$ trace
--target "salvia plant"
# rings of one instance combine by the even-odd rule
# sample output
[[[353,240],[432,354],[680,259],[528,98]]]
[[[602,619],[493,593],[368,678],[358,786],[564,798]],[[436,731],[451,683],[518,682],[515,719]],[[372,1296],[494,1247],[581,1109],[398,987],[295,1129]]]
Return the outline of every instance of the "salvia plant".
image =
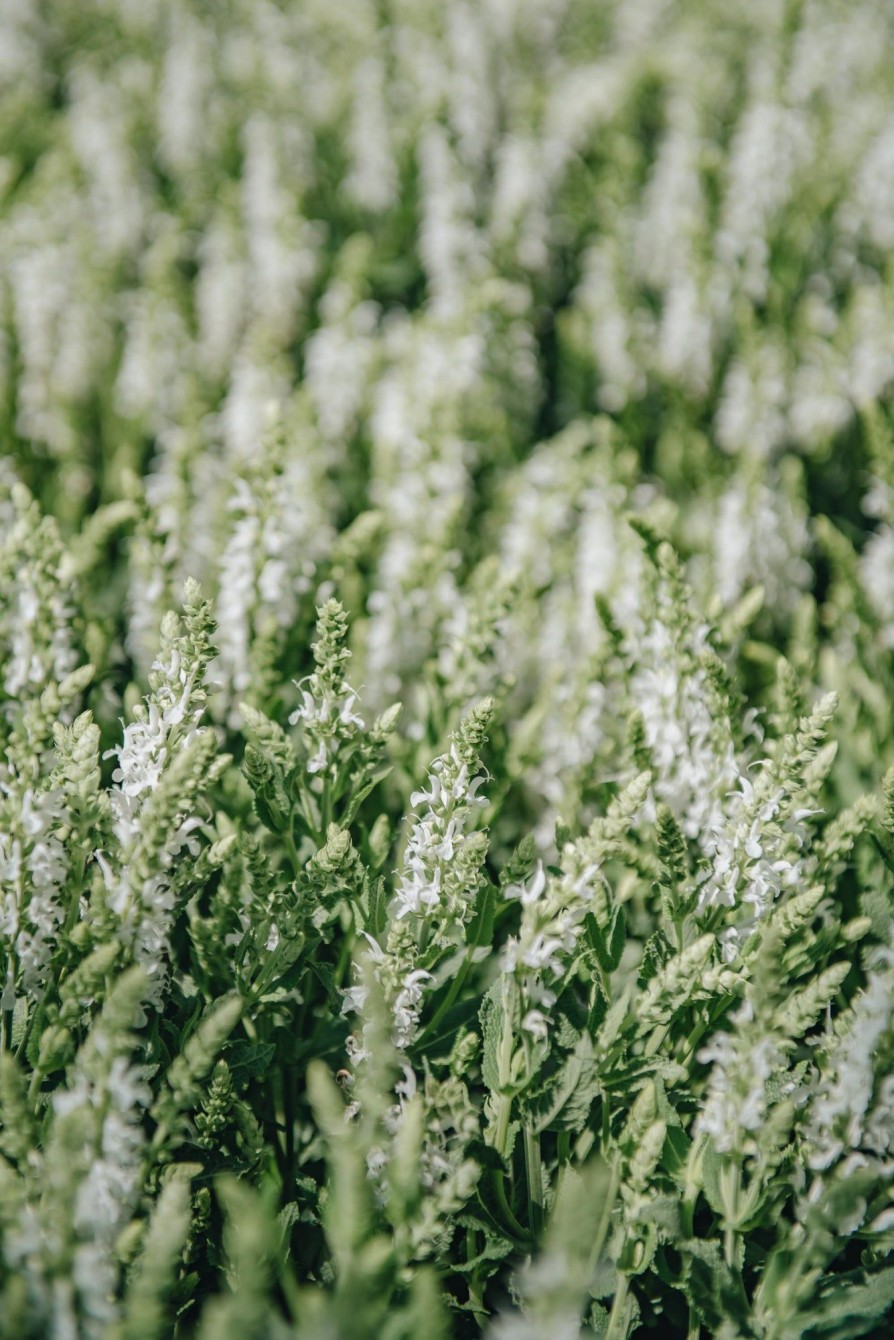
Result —
[[[882,0],[636,0],[227,0],[0,0],[0,1337],[4,1340],[629,1340],[882,1340],[894,1327],[894,555],[894,8]]]

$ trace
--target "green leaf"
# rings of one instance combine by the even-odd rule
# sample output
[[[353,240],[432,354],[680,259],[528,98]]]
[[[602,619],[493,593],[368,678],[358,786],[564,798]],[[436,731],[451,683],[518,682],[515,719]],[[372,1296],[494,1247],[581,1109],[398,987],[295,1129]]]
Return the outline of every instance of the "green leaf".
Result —
[[[731,1270],[724,1257],[720,1244],[713,1240],[691,1240],[680,1244],[680,1250],[686,1254],[685,1273],[690,1301],[703,1325],[714,1335],[725,1322],[733,1321],[737,1323],[743,1336],[754,1334],[749,1325],[749,1308],[741,1281]]]
[[[502,981],[498,978],[483,998],[479,1013],[482,1035],[482,1077],[485,1085],[493,1094],[500,1090],[500,1080],[498,1056],[502,1034],[504,1014],[502,999]]]
[[[659,970],[673,955],[673,950],[667,938],[661,930],[657,930],[646,942],[644,947],[638,975],[638,984],[642,986],[655,977]]]
[[[507,1169],[506,1162],[497,1149],[493,1146],[488,1144],[482,1139],[475,1138],[470,1141],[466,1148],[466,1156],[475,1160],[483,1169],[505,1173]]]
[[[369,913],[365,930],[378,941],[383,935],[387,922],[387,912],[388,898],[383,877],[372,882],[369,895]]]
[[[24,1036],[28,1021],[30,1002],[26,996],[20,995],[16,1000],[13,1012],[12,1025],[12,1049],[18,1048]]]
[[[390,775],[393,770],[393,765],[389,764],[376,769],[373,773],[357,790],[353,792],[341,818],[342,825],[346,827],[352,823],[362,803],[375,788]]]
[[[494,886],[487,882],[479,896],[475,915],[469,924],[466,937],[467,944],[471,946],[490,945],[493,941],[494,922],[497,899]]]
[[[578,1131],[586,1124],[593,1101],[602,1091],[599,1069],[594,1058],[591,1038],[584,1033],[578,1040],[573,1052],[566,1054],[556,1065],[554,1058],[541,1069],[536,1097],[525,1097],[525,1111],[529,1113],[533,1129],[537,1134],[549,1128]]]
[[[224,1044],[222,1054],[227,1063],[234,1081],[237,1085],[243,1085],[252,1080],[258,1079],[266,1075],[276,1050],[274,1042],[238,1040]]]
[[[894,1307],[894,1265],[872,1274],[861,1271],[827,1278],[819,1284],[819,1298],[806,1321],[805,1339],[822,1337],[826,1340],[845,1340],[866,1335],[882,1319],[890,1316]]]
[[[702,1176],[702,1185],[706,1200],[715,1213],[722,1216],[725,1212],[724,1204],[721,1189],[721,1172],[725,1163],[725,1156],[718,1153],[710,1142],[705,1149],[701,1162]]]
[[[692,1142],[681,1126],[668,1126],[660,1162],[663,1169],[682,1187],[686,1180],[685,1175],[692,1147]]]
[[[591,913],[587,914],[585,925],[589,942],[603,971],[611,974],[619,966],[626,942],[626,919],[621,907],[617,906],[605,930],[600,926],[596,917]]]

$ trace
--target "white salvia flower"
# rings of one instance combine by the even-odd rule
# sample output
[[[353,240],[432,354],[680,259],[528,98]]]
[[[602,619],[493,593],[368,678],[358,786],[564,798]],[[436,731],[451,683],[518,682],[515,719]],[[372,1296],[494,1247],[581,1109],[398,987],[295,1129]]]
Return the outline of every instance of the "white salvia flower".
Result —
[[[244,161],[242,184],[242,203],[250,270],[248,291],[255,328],[273,341],[275,347],[284,347],[292,337],[317,267],[317,251],[320,240],[320,231],[302,217],[296,206],[294,193],[285,186],[277,126],[265,115],[257,111],[247,121],[243,129]]]
[[[878,631],[883,646],[888,649],[894,648],[894,527],[884,523],[869,539],[860,557],[860,579],[867,598],[882,625]]]
[[[403,1050],[410,1046],[416,1035],[421,1003],[424,995],[425,983],[432,980],[432,974],[422,969],[416,969],[407,973],[402,982],[392,1007],[394,1020],[394,1044],[398,1049]]]
[[[822,698],[798,735],[788,737],[779,745],[782,752],[776,760],[763,760],[755,783],[743,774],[738,776],[736,787],[724,797],[725,805],[698,836],[708,863],[700,878],[699,911],[718,906],[741,907],[745,913],[723,934],[724,954],[729,962],[739,950],[741,940],[747,937],[784,890],[803,884],[810,868],[802,855],[808,836],[804,821],[819,812],[802,779],[835,706],[835,694]]]
[[[381,214],[393,205],[397,196],[398,176],[391,143],[385,96],[385,75],[382,61],[376,56],[369,56],[359,64],[354,73],[353,85],[355,98],[349,140],[352,161],[351,168],[343,183],[343,190],[362,208]]]
[[[75,1202],[73,1226],[78,1240],[73,1261],[73,1281],[88,1321],[85,1334],[98,1340],[109,1323],[119,1315],[115,1295],[118,1271],[113,1248],[116,1240],[134,1213],[142,1185],[142,1152],[145,1138],[139,1121],[152,1096],[140,1077],[138,1070],[121,1057],[115,1058],[100,1092],[94,1082],[81,1075],[76,1078],[74,1091],[60,1090],[55,1108],[61,1116],[83,1107],[104,1111],[96,1153],[79,1185]]]
[[[715,431],[719,444],[731,453],[748,452],[760,457],[769,457],[788,437],[788,419],[790,356],[772,336],[766,336],[755,349],[733,360],[722,385],[715,421]]]
[[[161,70],[161,85],[157,102],[158,136],[158,155],[167,170],[177,175],[190,173],[195,170],[202,156],[205,134],[206,109],[214,78],[214,53],[210,30],[185,10],[173,9],[170,16],[170,35]]]
[[[491,203],[491,236],[498,244],[515,240],[515,254],[521,266],[536,273],[544,271],[549,262],[552,225],[548,209],[552,184],[560,175],[563,166],[560,147],[518,134],[508,134],[500,142],[496,152],[495,178]]]
[[[664,590],[660,594],[659,617],[653,620],[634,644],[630,688],[634,703],[640,709],[655,773],[654,785],[657,796],[674,812],[686,837],[697,838],[716,827],[722,817],[720,797],[733,788],[739,777],[728,722],[714,713],[708,675],[698,663],[699,654],[707,648],[709,629],[697,623],[690,630],[675,627],[678,610]]]
[[[418,148],[422,193],[422,216],[418,241],[420,255],[427,274],[435,310],[452,315],[460,305],[467,286],[483,279],[487,269],[483,240],[474,222],[474,195],[470,184],[461,172],[444,129],[433,122],[425,128]]]
[[[525,1014],[522,1020],[522,1029],[529,1034],[536,1040],[544,1040],[548,1035],[548,1021],[541,1011],[532,1009]]]
[[[601,887],[604,877],[597,862],[588,860],[573,846],[562,853],[567,869],[559,876],[546,876],[540,862],[526,886],[510,886],[504,891],[509,898],[518,898],[523,908],[518,935],[508,937],[501,956],[501,970],[515,979],[521,993],[523,1016],[522,1027],[535,1038],[543,1036],[548,1022],[540,1007],[547,1010],[557,998],[553,986],[561,977],[568,959],[576,949],[586,915],[593,905],[596,888]]]
[[[728,796],[728,810],[722,821],[711,826],[703,836],[702,846],[711,864],[700,887],[699,910],[718,905],[734,907],[740,904],[749,907],[753,919],[761,918],[774,901],[782,888],[796,886],[802,877],[801,861],[791,859],[792,849],[800,846],[804,829],[791,813],[790,795],[784,786],[779,786],[769,791],[759,784],[756,789],[747,777],[738,778],[738,788]]]
[[[407,846],[402,873],[395,892],[396,914],[398,919],[412,915],[429,915],[438,908],[464,919],[468,914],[466,900],[471,890],[465,886],[461,869],[459,885],[456,879],[456,852],[464,845],[465,831],[474,810],[488,805],[487,799],[477,793],[485,780],[483,774],[471,778],[469,767],[454,742],[447,754],[436,760],[429,775],[429,789],[414,792],[410,802],[415,806],[426,805],[424,812],[415,820]]]
[[[501,385],[489,375],[486,331],[501,313],[481,313],[482,297],[466,297],[462,314],[431,309],[417,317],[390,317],[384,329],[382,352],[385,366],[372,388],[369,424],[373,465],[370,499],[386,520],[386,537],[367,604],[370,616],[366,637],[366,672],[374,707],[381,708],[387,699],[401,696],[411,711],[418,674],[437,648],[439,630],[451,618],[460,600],[455,572],[461,561],[455,542],[458,519],[471,488],[475,454],[465,420],[479,406],[494,403]]]
[[[116,408],[126,417],[145,421],[152,431],[158,432],[183,415],[186,391],[182,370],[189,362],[189,332],[181,314],[174,303],[164,294],[145,289],[130,294],[126,312],[124,350],[114,388]]]
[[[160,851],[152,839],[152,873],[138,873],[135,858],[141,848],[143,811],[175,757],[189,748],[203,734],[200,724],[205,708],[199,665],[187,666],[175,638],[177,619],[167,615],[162,628],[166,649],[152,667],[153,689],[143,705],[136,710],[136,719],[126,726],[122,744],[108,752],[119,760],[112,774],[114,785],[110,797],[114,833],[119,855],[114,867],[104,852],[95,853],[105,881],[110,907],[119,919],[121,934],[146,972],[150,987],[147,997],[154,1004],[160,1003],[166,976],[168,934],[176,900],[171,876],[177,859],[185,850],[197,856],[199,848],[193,834],[203,821],[197,816],[180,811],[167,833]]]
[[[297,686],[301,692],[301,703],[289,716],[290,725],[301,724],[308,757],[306,768],[312,779],[310,788],[322,793],[326,778],[335,778],[339,765],[357,736],[364,728],[364,720],[357,711],[358,695],[345,678],[344,667],[351,654],[344,645],[347,634],[347,621],[339,602],[331,600],[318,609],[317,636],[313,646],[316,669]]]
[[[112,1023],[104,1010],[95,1021],[66,1078],[51,1096],[43,1143],[30,1159],[24,1202],[13,1231],[4,1235],[3,1248],[7,1266],[21,1272],[27,1282],[30,1299],[37,1310],[41,1334],[87,1340],[101,1340],[120,1319],[120,1259],[115,1249],[123,1230],[133,1219],[144,1191],[145,1176],[143,1117],[152,1097],[143,1069],[132,1064],[128,1054],[133,1042],[121,1006],[135,1007],[141,983],[118,978],[111,1001]],[[59,1287],[59,1260],[68,1262],[66,1287]],[[60,1203],[68,1212],[60,1217]]]
[[[505,898],[518,898],[524,907],[530,906],[538,901],[546,888],[546,877],[542,861],[538,861],[535,872],[528,883],[523,885],[511,884],[506,886],[503,891]]]
[[[22,795],[21,819],[26,842],[30,848],[23,861],[30,878],[30,895],[25,906],[20,909],[17,918],[20,928],[15,939],[15,948],[22,974],[22,982],[27,992],[34,997],[41,996],[57,932],[64,919],[64,908],[60,899],[60,892],[68,873],[68,859],[65,846],[50,830],[65,825],[67,813],[61,795],[54,790],[36,794],[28,787]]]
[[[751,488],[738,479],[722,495],[714,528],[714,568],[716,589],[726,605],[733,605],[752,586],[759,584],[764,588],[767,608],[792,612],[811,576],[811,568],[805,557],[809,544],[805,508],[794,504],[786,490],[762,485]]]
[[[229,680],[235,694],[243,694],[251,682],[252,670],[250,656],[252,610],[256,599],[258,558],[257,551],[262,523],[256,513],[255,501],[247,482],[239,480],[227,509],[240,512],[220,560],[217,611],[221,665]]]
[[[419,1161],[419,1180],[424,1193],[410,1227],[415,1252],[424,1257],[442,1251],[451,1218],[469,1199],[480,1176],[480,1167],[475,1159],[467,1155],[468,1143],[479,1135],[479,1115],[462,1081],[452,1075],[441,1082],[426,1073],[423,1084],[408,1070],[407,1081],[396,1086],[400,1101],[393,1134],[398,1135],[410,1102],[421,1103],[424,1113],[424,1132]]]
[[[337,280],[332,283],[320,303],[324,323],[308,337],[304,352],[304,382],[313,403],[319,428],[331,450],[341,454],[356,430],[368,395],[377,352],[374,336],[380,313],[379,305],[367,300],[357,300],[350,284]]]
[[[232,360],[230,371],[229,387],[221,409],[218,422],[221,435],[234,469],[241,469],[257,455],[259,428],[266,423],[267,407],[272,403],[284,403],[289,393],[290,384],[284,368],[280,363],[265,356],[261,348],[255,348],[249,331]]]
[[[61,683],[76,667],[77,657],[72,641],[71,626],[75,607],[57,585],[48,583],[49,574],[36,556],[34,561],[23,561],[16,572],[16,598],[4,622],[3,632],[9,643],[9,653],[4,668],[4,689],[12,699],[49,682]],[[18,526],[10,534],[9,543],[21,543]]]
[[[877,1053],[884,1040],[889,1037],[894,1019],[894,950],[882,949],[876,951],[868,983],[839,1023],[827,1049],[827,1063],[821,1070],[817,1091],[811,1105],[805,1132],[809,1167],[821,1173],[842,1158],[865,1149],[878,1153],[890,1150],[890,1138],[880,1137],[880,1122],[872,1114],[873,1097],[878,1079],[876,1068]],[[882,1091],[878,1115],[890,1116],[890,1087],[886,1088],[881,1076]]]
[[[750,299],[758,303],[765,297],[769,276],[768,228],[791,196],[796,174],[815,152],[811,128],[801,109],[787,108],[777,103],[759,97],[747,104],[731,146],[727,175],[727,186],[715,245],[721,266],[739,268],[739,282]]]
[[[479,836],[472,828],[475,811],[489,804],[479,791],[486,778],[477,772],[479,743],[493,704],[488,699],[468,716],[452,738],[448,750],[432,764],[427,787],[412,794],[413,807],[424,806],[413,822],[390,911],[390,925],[384,947],[367,935],[372,972],[383,988],[393,1019],[392,1043],[404,1054],[416,1039],[426,989],[434,975],[418,966],[419,937],[445,948],[452,946],[463,924],[473,916],[480,884],[480,862],[484,858]],[[363,985],[344,992],[342,1012],[361,1014],[368,995]],[[352,1056],[367,1052],[365,1042],[354,1038]]]
[[[87,177],[96,238],[112,263],[141,244],[147,211],[139,186],[139,177],[134,153],[128,141],[129,124],[128,101],[113,81],[100,80],[86,62],[75,67],[70,76],[70,100],[68,122],[73,148]]]
[[[833,427],[846,425],[852,419],[852,405],[864,408],[882,397],[894,378],[894,355],[891,351],[891,335],[894,328],[894,317],[889,296],[882,286],[872,283],[856,289],[849,314],[848,349],[848,365],[844,374],[849,395],[845,396],[837,385],[836,389],[847,402],[847,410],[841,408]]]
[[[319,562],[328,551],[333,537],[322,478],[323,464],[312,451],[297,454],[287,451],[288,430],[278,407],[271,403],[265,410],[266,427],[254,459],[246,463],[226,504],[228,538],[221,552],[211,558],[218,568],[216,609],[220,658],[214,670],[237,698],[260,679],[266,637],[286,634],[299,616],[303,601],[312,597]]]
[[[761,1024],[755,1029],[755,1012],[752,1002],[746,999],[729,1018],[734,1030],[716,1034],[697,1055],[699,1063],[712,1065],[705,1100],[696,1120],[696,1131],[709,1135],[716,1150],[724,1154],[743,1147],[743,1141],[753,1148],[752,1132],[759,1130],[766,1114],[767,1103],[766,1082],[783,1060],[783,1054],[776,1039]]]
[[[599,240],[588,249],[583,258],[583,276],[575,295],[575,305],[585,323],[589,346],[600,373],[598,400],[600,408],[612,413],[619,412],[633,399],[644,394],[646,387],[642,346],[652,338],[651,321],[640,313],[633,314],[624,289],[624,266],[614,239],[610,237]]]
[[[219,216],[212,219],[200,238],[198,251],[200,267],[195,286],[195,300],[198,328],[197,359],[205,373],[217,381],[223,380],[236,353],[244,327],[246,311],[247,266],[236,221],[222,211]]]
[[[872,1106],[867,1116],[862,1142],[864,1148],[879,1157],[885,1159],[889,1172],[894,1172],[894,1074],[889,1074],[884,1076],[877,1085]]]

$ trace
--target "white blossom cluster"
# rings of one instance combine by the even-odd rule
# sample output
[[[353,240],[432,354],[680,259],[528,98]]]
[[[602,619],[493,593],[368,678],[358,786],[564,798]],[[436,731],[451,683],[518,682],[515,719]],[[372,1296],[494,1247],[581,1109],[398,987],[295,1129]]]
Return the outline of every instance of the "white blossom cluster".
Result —
[[[185,854],[198,855],[195,833],[203,821],[182,798],[176,797],[173,821],[164,834],[160,849],[151,819],[153,799],[158,796],[177,759],[187,757],[190,748],[210,733],[200,724],[205,710],[201,660],[187,642],[178,636],[178,619],[172,615],[162,627],[163,651],[152,667],[152,691],[125,729],[122,743],[109,753],[117,759],[111,792],[112,830],[116,846],[113,861],[101,850],[95,854],[103,875],[110,908],[118,919],[120,934],[147,975],[147,1000],[159,1003],[167,975],[168,934],[173,918],[176,896],[174,877],[177,862]]]
[[[43,518],[27,491],[13,480],[0,482],[7,508],[6,527],[0,539],[0,570],[4,588],[0,601],[0,644],[4,665],[2,717],[4,748],[0,771],[0,938],[7,952],[2,992],[2,1010],[13,1010],[18,994],[40,999],[58,931],[69,909],[63,890],[70,870],[70,853],[64,841],[70,817],[64,792],[53,782],[53,707],[62,721],[69,721],[85,674],[76,671],[78,655],[73,635],[74,589],[64,570],[64,553],[58,529],[51,518]]]
[[[729,1018],[734,1027],[730,1032],[717,1033],[698,1053],[698,1061],[711,1067],[706,1092],[696,1122],[696,1130],[707,1135],[718,1152],[727,1153],[745,1147],[752,1150],[767,1113],[767,1082],[784,1059],[778,1038],[765,1028],[763,1018],[754,1027],[755,1009],[751,1000],[747,998]]]
[[[894,867],[894,346],[893,7],[882,0],[641,0],[314,0],[191,5],[185,0],[0,0],[0,1005],[0,1324],[30,1340],[131,1340],[176,1325],[198,1335],[439,1333],[438,1294],[464,1334],[631,1337],[658,1324],[695,1334],[816,1335],[893,1299],[894,1054],[891,872]],[[153,1218],[161,1187],[175,1188],[172,1235]]]
[[[466,829],[476,810],[487,807],[487,798],[478,792],[486,780],[484,773],[472,776],[468,753],[454,742],[447,753],[435,761],[428,777],[428,788],[413,793],[410,799],[414,808],[424,807],[414,822],[404,855],[403,867],[395,891],[396,917],[400,919],[410,915],[433,918],[437,909],[441,918],[465,920],[469,914],[468,901],[475,888],[469,888],[463,879],[462,862],[455,859],[467,840]]]
[[[608,903],[609,884],[603,868],[611,842],[601,842],[593,832],[577,844],[568,843],[560,854],[561,871],[547,874],[541,861],[526,883],[505,886],[504,897],[521,902],[521,916],[518,934],[508,936],[501,955],[501,971],[518,991],[521,1030],[532,1039],[545,1039],[549,1031],[549,1010],[556,1003],[557,991],[583,935],[588,913],[603,923]],[[641,776],[627,790],[624,807],[632,816],[642,807],[648,784],[648,775]]]
[[[19,806],[20,833],[0,834],[0,880],[4,889],[0,933],[5,941],[13,946],[19,964],[22,986],[28,995],[39,998],[44,983],[57,933],[66,913],[60,894],[69,870],[68,854],[57,832],[67,819],[64,799],[58,791],[49,789],[36,792],[29,786],[18,794],[9,782],[0,781],[0,792]],[[4,989],[14,997],[15,989],[8,976]],[[12,1008],[11,1003],[4,997],[3,1008]]]
[[[433,976],[428,969],[418,966],[419,951],[431,943],[447,945],[473,914],[480,885],[480,863],[483,853],[473,825],[476,813],[489,803],[479,792],[487,778],[476,770],[477,754],[461,732],[454,736],[447,752],[433,762],[428,778],[428,788],[412,793],[410,805],[423,811],[414,817],[395,886],[388,931],[383,946],[370,936],[366,939],[374,976],[383,988],[393,1025],[392,1041],[399,1053],[405,1054],[416,1038],[425,993]],[[369,988],[363,984],[346,989],[342,1013],[362,1016]],[[364,1040],[353,1035],[349,1042],[353,1062],[362,1062],[369,1053]]]
[[[810,1168],[820,1173],[838,1164],[842,1176],[864,1165],[872,1157],[883,1162],[888,1177],[894,1176],[894,1109],[894,1084],[890,1073],[879,1069],[878,1058],[884,1056],[890,1066],[894,992],[892,988],[894,952],[880,949],[874,956],[867,986],[856,998],[846,1016],[836,1022],[834,1033],[822,1044],[829,1053],[811,1100],[805,1135]]]
[[[7,1265],[22,1274],[47,1334],[101,1340],[121,1317],[117,1292],[120,1270],[115,1247],[137,1209],[143,1184],[146,1136],[141,1122],[152,1097],[144,1072],[129,1056],[130,1027],[140,983],[133,978],[125,982],[79,1053],[66,1081],[52,1096],[46,1146],[34,1154],[24,1178],[25,1196],[12,1233],[6,1235],[3,1246]],[[46,1192],[52,1187],[56,1205],[50,1204]]]

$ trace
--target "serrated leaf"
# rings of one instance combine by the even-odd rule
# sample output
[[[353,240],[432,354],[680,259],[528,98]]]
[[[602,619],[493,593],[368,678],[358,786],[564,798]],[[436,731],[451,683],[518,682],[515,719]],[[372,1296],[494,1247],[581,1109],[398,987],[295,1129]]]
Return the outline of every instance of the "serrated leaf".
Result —
[[[748,1303],[741,1282],[733,1273],[726,1261],[719,1243],[713,1240],[691,1240],[680,1244],[680,1249],[686,1253],[686,1276],[690,1301],[700,1320],[713,1335],[725,1321],[733,1321],[739,1324],[741,1334],[750,1335]]]
[[[701,1161],[702,1186],[706,1200],[715,1213],[722,1216],[725,1212],[721,1189],[721,1174],[725,1161],[724,1156],[718,1153],[712,1145],[708,1143]]]
[[[393,770],[393,765],[389,764],[376,769],[367,781],[354,792],[340,820],[341,824],[346,827],[352,823],[362,803],[376,787],[390,775]]]
[[[692,1142],[681,1126],[668,1126],[660,1162],[662,1168],[681,1186],[685,1183],[685,1176],[692,1147]]]
[[[889,1317],[894,1309],[894,1265],[870,1275],[863,1271],[832,1277],[820,1282],[818,1302],[806,1320],[805,1337],[829,1340],[845,1340],[866,1335],[883,1318]]]
[[[539,1095],[525,1102],[525,1109],[530,1115],[533,1131],[539,1133],[551,1127],[564,1130],[581,1130],[585,1124],[593,1101],[601,1091],[601,1084],[590,1038],[583,1034],[578,1040],[574,1051],[564,1056],[553,1071],[545,1073]]]
[[[239,1040],[223,1044],[222,1055],[226,1061],[235,1082],[241,1085],[265,1075],[275,1054],[275,1044],[270,1042]]]
[[[493,941],[494,926],[496,903],[496,893],[494,887],[488,882],[479,895],[476,912],[468,927],[466,938],[467,945],[472,946],[491,945]]]
[[[672,947],[662,931],[658,929],[645,943],[638,973],[638,983],[642,988],[653,978],[673,954]]]
[[[609,1051],[619,1037],[628,1013],[630,998],[630,988],[628,988],[619,999],[609,1006],[596,1037],[599,1052],[605,1053]]]
[[[500,1086],[498,1054],[502,1035],[504,1013],[502,1001],[502,984],[498,978],[483,998],[479,1013],[482,1037],[482,1077],[485,1085],[493,1093],[498,1093]]]
[[[20,995],[15,1002],[12,1020],[12,1035],[11,1039],[13,1049],[18,1048],[24,1036],[27,1025],[30,1007],[30,1002],[26,996]]]
[[[368,902],[368,914],[365,929],[370,934],[378,941],[382,936],[387,924],[387,911],[388,899],[383,878],[378,878],[371,883]]]
[[[626,941],[627,927],[622,907],[616,907],[607,926],[603,930],[595,916],[591,913],[587,915],[585,924],[588,940],[603,971],[607,973],[615,972],[620,963]]]
[[[483,1168],[504,1173],[508,1170],[506,1162],[497,1149],[493,1146],[480,1139],[472,1139],[466,1147],[466,1156],[472,1158]]]

